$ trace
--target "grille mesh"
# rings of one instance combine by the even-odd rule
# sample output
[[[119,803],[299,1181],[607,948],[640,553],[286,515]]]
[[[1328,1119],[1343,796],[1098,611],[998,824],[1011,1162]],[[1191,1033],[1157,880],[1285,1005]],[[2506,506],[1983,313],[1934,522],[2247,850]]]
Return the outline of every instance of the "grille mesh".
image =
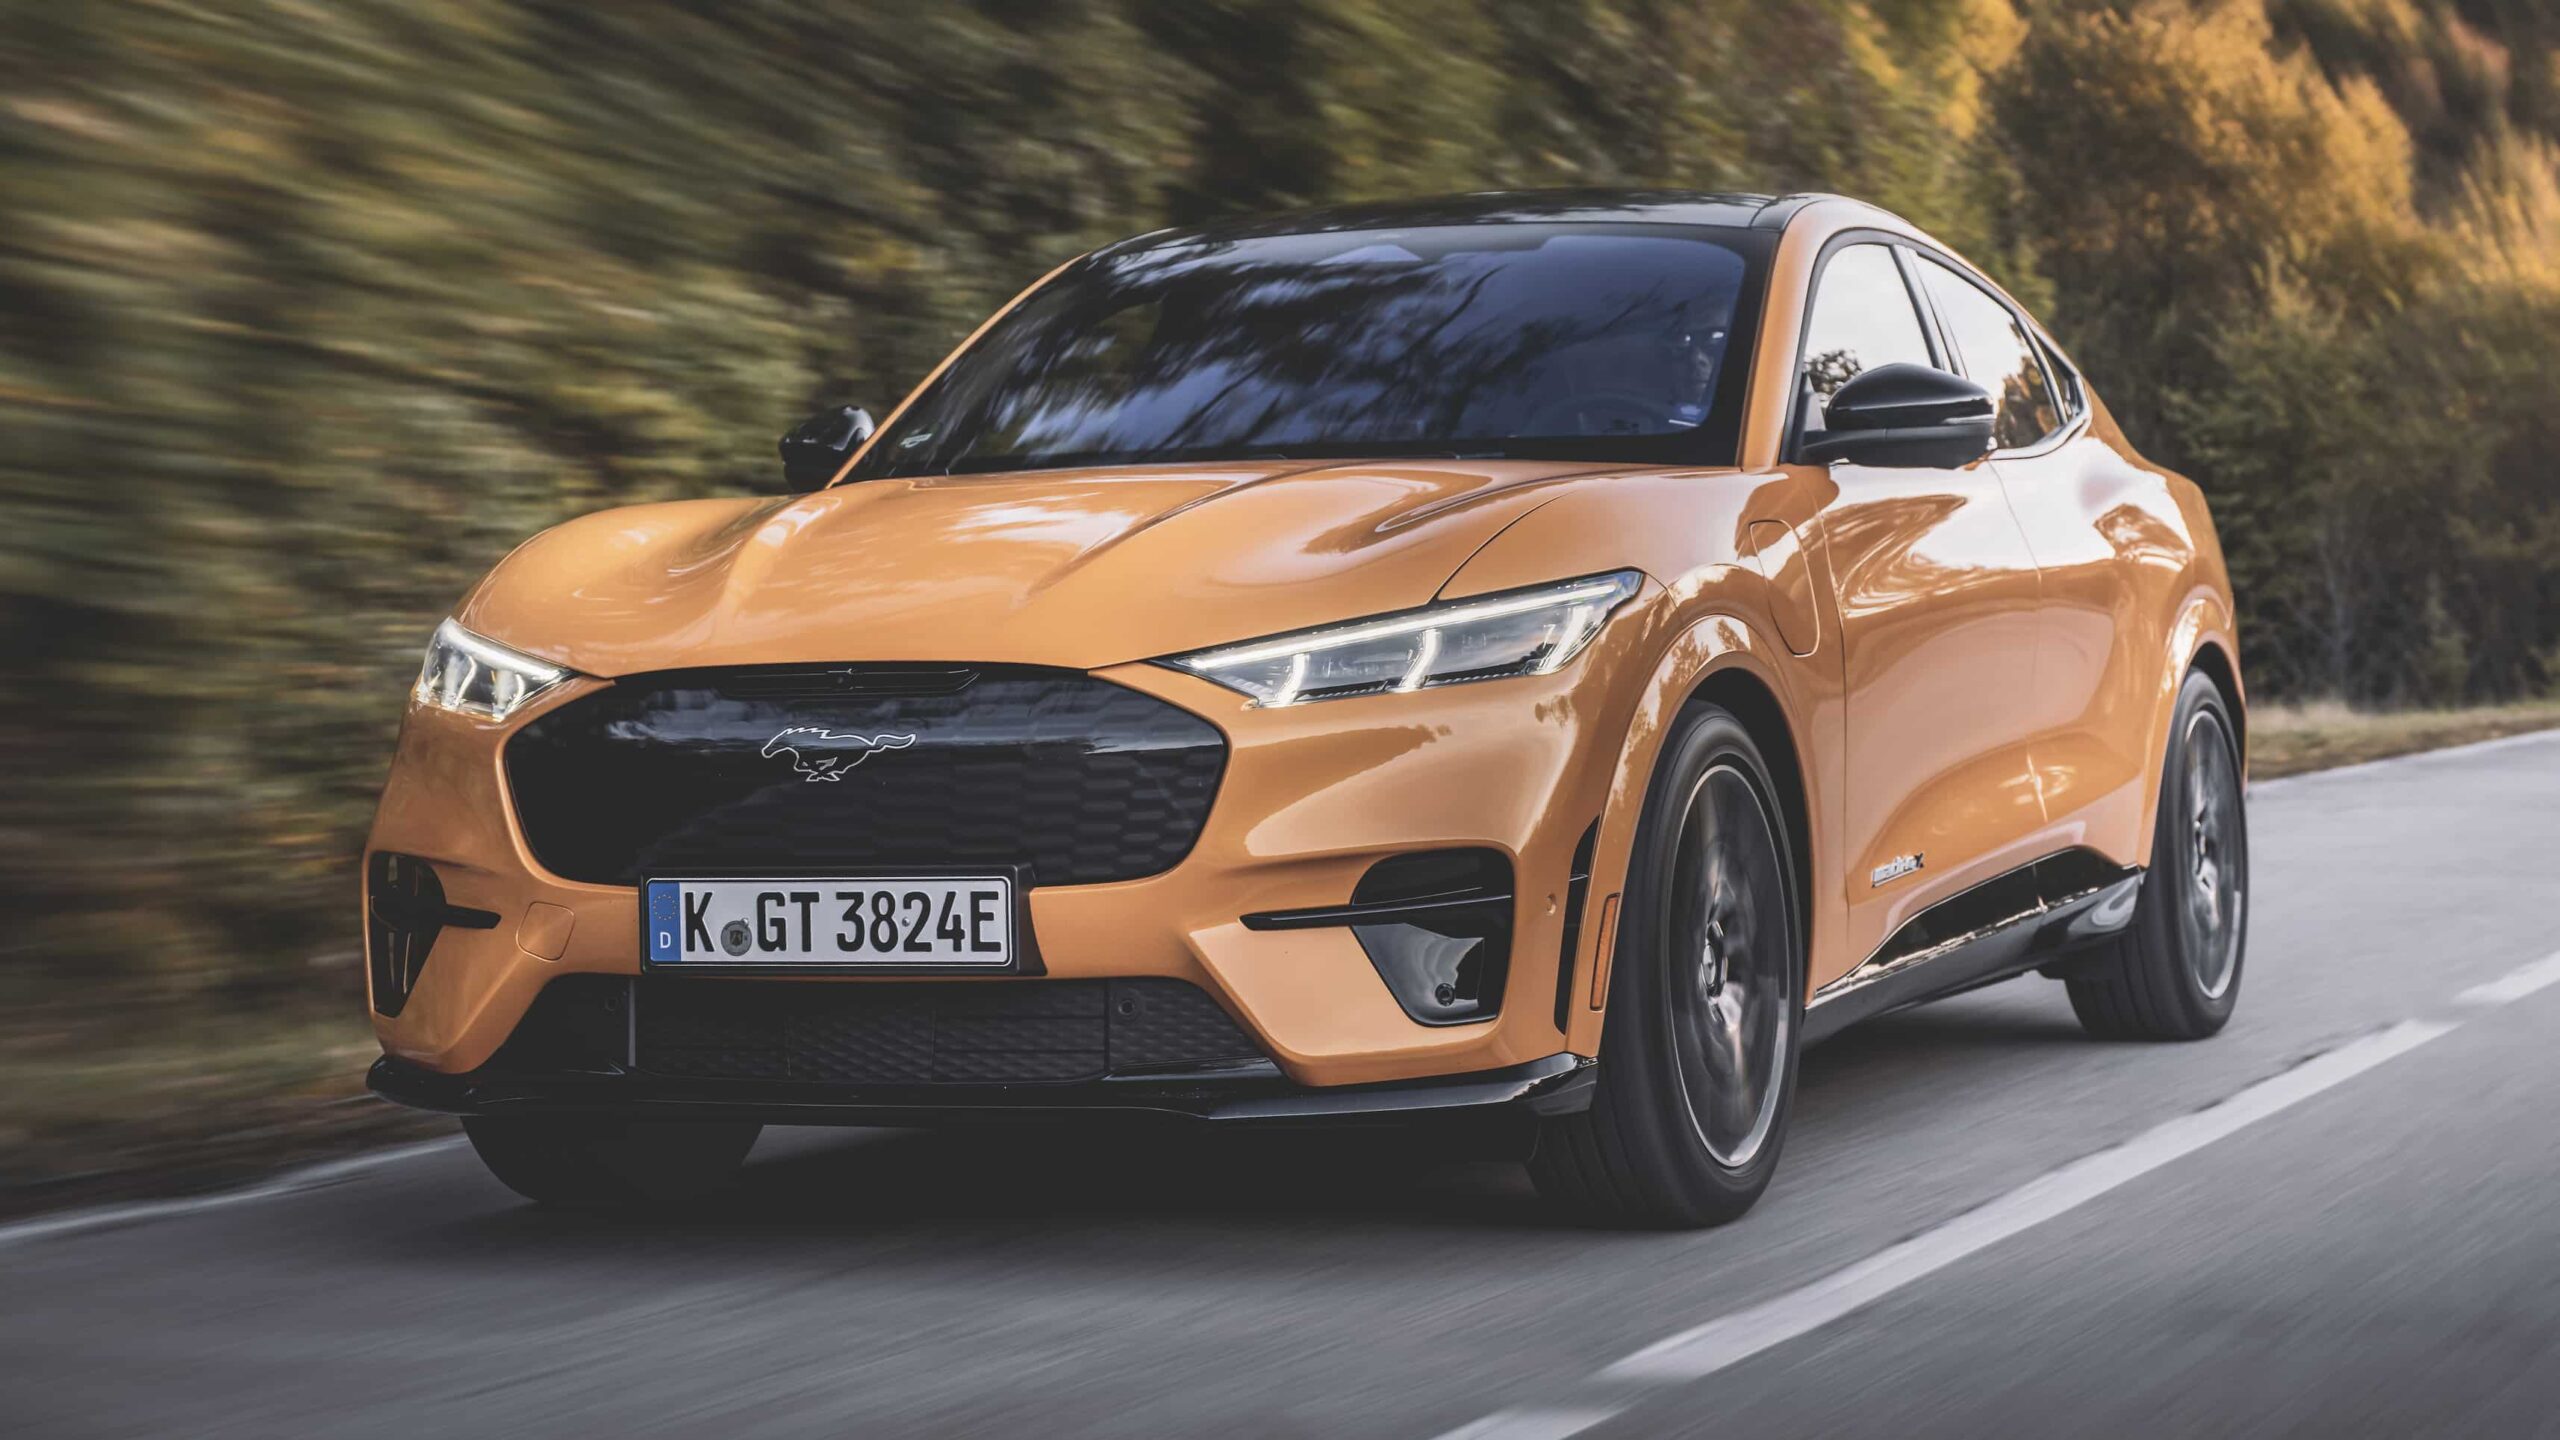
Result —
[[[505,754],[512,799],[529,845],[547,869],[572,880],[618,885],[683,874],[817,874],[966,866],[1022,867],[1033,884],[1075,884],[1139,878],[1166,870],[1188,853],[1204,822],[1226,760],[1224,737],[1203,719],[1144,694],[1079,673],[1019,667],[833,666],[678,672],[630,678],[539,718],[511,739]]]
[[[998,982],[755,982],[643,977],[637,993],[636,1064],[642,1071],[671,1077],[875,1085],[1063,1082],[1265,1057],[1257,1046],[1207,993],[1183,981],[1159,978]]]

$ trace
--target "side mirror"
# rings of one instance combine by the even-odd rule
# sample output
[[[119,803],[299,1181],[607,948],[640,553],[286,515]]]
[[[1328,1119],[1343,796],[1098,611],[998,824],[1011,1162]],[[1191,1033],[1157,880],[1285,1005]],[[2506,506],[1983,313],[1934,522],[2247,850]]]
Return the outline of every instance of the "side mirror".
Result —
[[[1957,468],[1982,458],[1991,450],[1996,409],[1991,393],[1973,381],[1922,365],[1895,362],[1864,371],[1841,386],[1823,410],[1824,428],[1803,434],[1796,457],[1803,463],[1821,465],[1841,460],[1864,465]]]
[[[840,405],[814,414],[781,438],[779,448],[788,489],[794,493],[809,493],[824,486],[840,470],[847,459],[875,432],[875,423],[868,411],[849,405]]]

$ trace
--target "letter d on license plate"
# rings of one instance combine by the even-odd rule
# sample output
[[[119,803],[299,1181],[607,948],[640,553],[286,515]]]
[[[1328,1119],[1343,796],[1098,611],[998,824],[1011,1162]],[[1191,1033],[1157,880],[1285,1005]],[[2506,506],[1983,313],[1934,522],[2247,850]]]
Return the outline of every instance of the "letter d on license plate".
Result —
[[[1013,881],[1007,876],[911,877],[653,880],[645,886],[644,940],[647,964],[672,968],[939,969],[1008,969],[1015,958]]]

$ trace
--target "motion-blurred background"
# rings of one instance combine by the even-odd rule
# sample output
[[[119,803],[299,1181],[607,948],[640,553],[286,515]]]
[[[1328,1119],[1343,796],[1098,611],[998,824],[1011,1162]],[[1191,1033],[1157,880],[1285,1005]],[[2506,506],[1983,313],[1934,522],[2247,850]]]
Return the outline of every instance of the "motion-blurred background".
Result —
[[[772,437],[821,401],[888,406],[990,307],[1082,247],[1177,220],[1349,198],[1585,183],[1853,193],[1902,212],[1983,264],[2052,325],[2142,447],[2206,485],[2236,572],[2252,684],[2316,750],[2327,730],[2399,733],[2344,711],[2499,706],[2474,728],[2547,720],[2560,639],[2560,5],[2548,0],[2169,0],[2113,5],[2003,0],[650,0],[7,0],[0,41],[0,1011],[0,1209],[140,1166],[216,1173],[396,1122],[353,1098],[364,1059],[353,862],[423,637],[470,580],[523,536],[572,514],[629,501],[777,487]]]

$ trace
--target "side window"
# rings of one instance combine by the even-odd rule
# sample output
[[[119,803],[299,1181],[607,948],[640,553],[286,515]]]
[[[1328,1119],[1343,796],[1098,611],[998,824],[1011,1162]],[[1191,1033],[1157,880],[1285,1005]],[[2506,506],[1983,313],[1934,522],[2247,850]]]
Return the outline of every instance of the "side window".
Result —
[[[2051,386],[2032,342],[2002,304],[1961,274],[1924,255],[1919,267],[1931,299],[1966,376],[1992,392],[1998,407],[1994,431],[1996,446],[2009,450],[2032,445],[2060,427],[2061,419]]]
[[[2038,349],[2059,401],[2062,421],[2066,425],[2076,421],[2088,412],[2087,398],[2078,373],[2048,340],[2040,340]]]
[[[1883,244],[1855,244],[1834,252],[1820,272],[1804,343],[1804,371],[1811,390],[1825,405],[1842,384],[1865,370],[1889,363],[1933,364],[1918,314],[1890,249]]]

